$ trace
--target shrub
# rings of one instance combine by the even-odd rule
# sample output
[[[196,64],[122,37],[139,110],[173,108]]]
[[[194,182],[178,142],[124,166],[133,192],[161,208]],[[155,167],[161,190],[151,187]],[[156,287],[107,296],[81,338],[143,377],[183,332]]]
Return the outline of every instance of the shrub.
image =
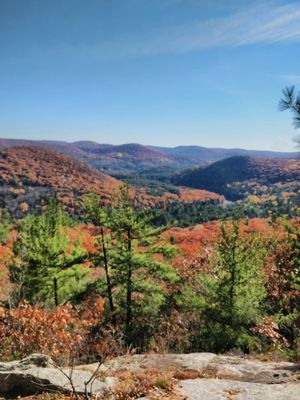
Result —
[[[82,347],[88,340],[90,332],[90,328],[98,324],[101,319],[104,306],[104,302],[102,298],[93,299],[93,303],[91,308],[91,300],[85,301],[78,310],[74,309],[70,304],[63,306],[59,306],[51,310],[44,309],[37,306],[33,306],[26,302],[22,302],[17,309],[6,310],[0,307],[0,340],[2,344],[0,351],[0,356],[4,358],[12,358],[21,357],[36,352],[44,353],[49,355],[56,361],[62,363],[68,361],[80,354]]]

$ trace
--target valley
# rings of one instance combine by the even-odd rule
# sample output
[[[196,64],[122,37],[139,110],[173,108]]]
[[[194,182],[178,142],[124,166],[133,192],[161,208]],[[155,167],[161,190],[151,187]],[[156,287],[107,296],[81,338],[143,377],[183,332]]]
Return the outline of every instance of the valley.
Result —
[[[164,210],[165,220],[174,220],[174,216],[183,213],[190,222],[200,223],[215,218],[226,218],[235,214],[237,209],[243,209],[242,216],[268,216],[268,209],[275,213],[275,208],[280,208],[282,213],[294,215],[293,209],[299,205],[300,177],[300,161],[297,153],[278,153],[240,150],[208,149],[196,146],[172,148],[161,148],[131,144],[118,146],[106,145],[85,141],[69,144],[65,142],[35,141],[0,139],[1,159],[1,196],[2,208],[7,208],[6,202],[10,202],[10,209],[18,216],[25,215],[28,209],[36,203],[43,202],[50,193],[57,195],[69,209],[76,213],[76,202],[89,190],[94,190],[106,200],[123,182],[130,185],[146,206]],[[199,214],[199,207],[204,210],[205,216],[196,218],[194,214]],[[35,195],[30,194],[31,187],[35,187]],[[236,153],[244,154],[231,156]]]

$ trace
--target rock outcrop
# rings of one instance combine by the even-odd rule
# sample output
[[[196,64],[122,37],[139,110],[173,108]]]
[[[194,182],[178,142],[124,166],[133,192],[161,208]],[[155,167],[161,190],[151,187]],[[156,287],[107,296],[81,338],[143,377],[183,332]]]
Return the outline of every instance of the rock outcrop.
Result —
[[[136,371],[149,368],[153,368],[165,371],[177,371],[177,377],[187,377],[192,376],[197,379],[183,379],[178,382],[179,393],[187,400],[262,400],[300,400],[300,365],[287,362],[265,362],[243,357],[220,355],[209,353],[195,353],[193,354],[170,354],[160,355],[156,354],[125,356],[116,358],[103,364],[101,368],[108,374],[122,369]]]
[[[101,376],[106,376],[105,381],[97,380],[87,386],[88,391],[98,395],[97,397],[109,398],[109,388],[119,382],[115,377],[117,372],[124,371],[138,372],[153,369],[164,372],[171,371],[176,379],[178,398],[182,397],[188,400],[262,400],[300,400],[300,365],[286,362],[265,362],[242,357],[224,355],[220,356],[212,353],[195,353],[193,354],[155,354],[123,356],[105,362],[100,368]],[[19,361],[0,363],[0,395],[7,396],[28,395],[43,391],[55,391],[71,393],[73,389],[69,377],[71,372],[66,368],[62,369],[56,368],[50,358],[36,354]],[[90,364],[76,367],[72,372],[72,382],[77,393],[85,393],[85,383],[89,380],[99,364]]]
[[[38,354],[34,354],[19,361],[0,363],[0,396],[10,396],[10,397],[31,395],[45,391],[53,392],[72,393],[74,389],[78,393],[85,393],[85,383],[91,379],[92,372],[74,369],[64,368],[61,369],[55,366],[49,357]],[[106,383],[96,380],[87,385],[87,391],[96,393],[105,394],[108,389]]]
[[[196,371],[198,375],[204,378],[213,378],[255,383],[274,384],[292,382],[296,381],[296,375],[300,373],[300,366],[293,363],[285,362],[265,362],[243,357],[221,355],[217,355],[213,353],[193,353],[189,354],[152,354],[142,355],[122,356],[106,362],[101,366],[101,370],[107,373],[124,369],[132,371],[136,371],[147,368],[152,368],[170,371]],[[84,366],[90,369],[96,368],[92,363],[90,366]]]
[[[300,385],[295,383],[279,384],[272,384],[254,383],[214,379],[196,379],[194,380],[185,380],[180,383],[180,391],[187,400],[299,400],[300,396]]]

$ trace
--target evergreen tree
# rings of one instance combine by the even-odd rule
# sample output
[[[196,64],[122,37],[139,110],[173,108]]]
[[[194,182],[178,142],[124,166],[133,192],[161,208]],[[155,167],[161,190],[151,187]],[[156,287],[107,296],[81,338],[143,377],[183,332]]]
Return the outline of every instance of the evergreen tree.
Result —
[[[84,212],[85,220],[93,224],[94,226],[99,227],[100,232],[99,241],[101,243],[95,243],[96,245],[100,244],[101,252],[97,256],[93,257],[93,262],[95,266],[104,266],[106,284],[105,289],[107,295],[110,311],[113,313],[115,310],[113,295],[113,286],[111,276],[111,269],[109,261],[109,254],[111,246],[111,236],[108,231],[109,221],[109,206],[101,205],[99,196],[93,192],[90,192],[84,199],[82,206]]]
[[[151,228],[149,223],[150,217],[143,209],[138,209],[138,205],[130,198],[128,186],[124,186],[120,190],[110,214],[110,227],[113,240],[115,244],[111,252],[110,260],[113,271],[113,277],[116,288],[115,295],[119,311],[124,317],[124,332],[127,345],[141,345],[141,335],[146,332],[145,322],[150,323],[152,318],[158,313],[166,298],[166,287],[169,283],[177,281],[178,277],[172,268],[165,260],[173,256],[174,252],[174,247],[165,244],[161,245],[160,229]],[[142,330],[138,322],[142,319]],[[160,257],[154,256],[160,253]]]
[[[9,216],[2,210],[0,210],[0,245],[4,243],[6,240],[7,239],[10,228],[9,220]]]
[[[62,208],[55,200],[51,200],[44,212],[40,215],[31,215],[25,218],[19,223],[18,230],[18,237],[14,247],[14,251],[15,257],[14,262],[10,267],[10,275],[12,282],[16,284],[19,288],[19,300],[25,299],[33,303],[54,304],[68,300],[77,293],[83,290],[87,283],[85,278],[88,271],[79,265],[84,259],[84,251],[80,246],[79,241],[75,243],[71,252],[69,252],[70,244],[70,240],[67,232],[65,226],[68,222],[68,217],[64,212]]]
[[[200,340],[202,348],[214,351],[225,351],[235,347],[239,347],[246,351],[253,345],[253,336],[251,330],[257,324],[264,314],[264,301],[266,294],[262,270],[264,250],[260,244],[260,239],[257,234],[248,241],[240,237],[239,225],[236,221],[231,228],[223,225],[221,229],[221,238],[217,245],[211,266],[212,272],[201,275],[200,288],[202,299],[199,303],[202,311],[203,324]]]
[[[282,111],[289,110],[292,112],[293,116],[293,121],[295,128],[300,128],[300,91],[297,95],[295,92],[295,88],[296,87],[292,86],[290,87],[286,87],[286,88],[282,90],[283,96],[280,101],[279,104],[279,110]],[[295,139],[299,146],[300,144],[300,138],[299,136]]]
[[[286,263],[285,268],[287,269],[290,265],[290,271],[288,285],[289,283],[288,289],[284,296],[282,296],[281,303],[277,315],[278,324],[291,344],[291,348],[296,354],[296,355],[300,353],[300,327],[299,323],[300,313],[299,314],[300,306],[300,227],[299,222],[294,225],[291,224],[287,225],[288,237],[288,241],[290,248],[289,258]]]

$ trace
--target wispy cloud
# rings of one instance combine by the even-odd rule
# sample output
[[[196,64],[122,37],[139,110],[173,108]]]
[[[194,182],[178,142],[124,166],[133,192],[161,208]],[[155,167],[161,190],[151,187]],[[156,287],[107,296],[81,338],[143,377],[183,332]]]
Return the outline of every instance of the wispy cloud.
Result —
[[[161,29],[139,37],[128,37],[88,49],[92,52],[96,52],[101,50],[108,54],[118,53],[120,55],[135,56],[142,55],[147,56],[163,54],[177,54],[200,50],[215,47],[232,47],[249,45],[254,44],[269,44],[281,42],[297,41],[300,40],[300,6],[299,2],[291,2],[283,5],[277,1],[265,1],[261,2],[256,2],[249,6],[232,14],[222,17],[206,20],[195,20],[188,24],[183,25],[166,29]]]
[[[95,40],[93,44],[60,43],[59,47],[43,49],[45,48],[36,49],[35,56],[43,61],[48,57],[53,58],[58,56],[90,61],[92,60],[119,59],[131,57],[144,57],[169,54],[181,54],[219,47],[231,48],[259,44],[269,44],[300,41],[300,1],[283,2],[283,0],[266,0],[253,2],[249,0],[249,5],[224,16],[207,19],[194,17],[189,23],[174,26],[164,26],[151,31],[138,34],[117,34],[114,39],[104,41],[103,39]],[[167,0],[175,5],[183,0]]]

